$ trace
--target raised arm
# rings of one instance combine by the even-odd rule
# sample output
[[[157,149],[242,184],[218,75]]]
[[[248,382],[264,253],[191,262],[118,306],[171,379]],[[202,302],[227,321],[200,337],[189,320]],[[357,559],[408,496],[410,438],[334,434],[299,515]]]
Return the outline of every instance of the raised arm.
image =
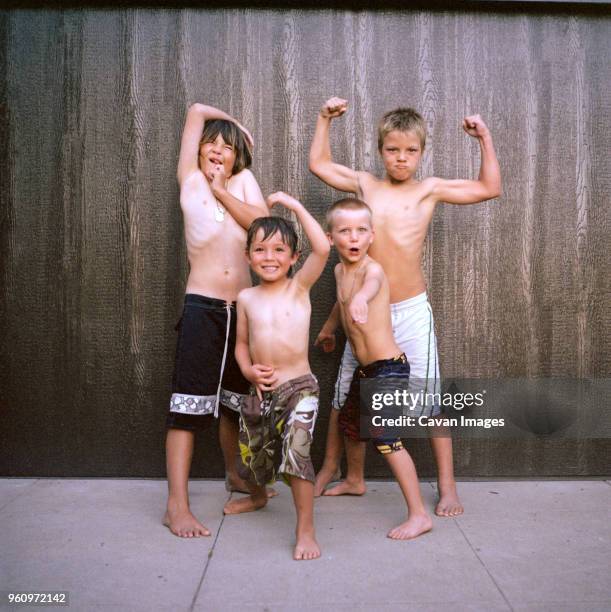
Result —
[[[269,216],[269,211],[262,193],[256,179],[250,170],[246,169],[242,170],[239,175],[243,185],[243,201],[231,194],[227,189],[227,180],[222,164],[216,168],[211,185],[211,187],[214,195],[228,211],[240,226],[247,230],[256,217]]]
[[[358,179],[357,172],[351,169],[332,161],[329,137],[329,131],[331,120],[344,114],[347,108],[347,101],[337,97],[333,97],[325,102],[320,110],[317,121],[313,140],[311,145],[309,157],[309,169],[319,178],[333,188],[347,192],[358,193]]]
[[[383,277],[383,272],[381,266],[370,263],[367,267],[362,287],[354,295],[348,307],[348,311],[352,319],[356,323],[363,324],[367,322],[368,310],[368,302],[372,300],[377,294],[381,288]]]
[[[279,203],[295,213],[310,242],[311,252],[294,278],[303,288],[308,289],[316,282],[324,269],[330,250],[329,240],[321,227],[318,223],[299,201],[283,192],[276,192],[267,197],[267,201],[269,208]]]
[[[189,107],[185,123],[183,130],[177,172],[178,183],[182,185],[183,181],[198,169],[198,162],[200,143],[205,122],[208,120],[218,119],[222,119],[230,121],[234,123],[241,129],[252,146],[253,142],[250,132],[235,119],[226,113],[214,107],[196,103]]]
[[[480,172],[477,180],[448,180],[436,178],[426,179],[431,187],[431,193],[436,201],[441,201],[453,204],[472,204],[497,197],[501,195],[501,174],[491,135],[486,125],[479,115],[467,116],[463,121],[463,128],[468,135],[479,140],[481,155]]]

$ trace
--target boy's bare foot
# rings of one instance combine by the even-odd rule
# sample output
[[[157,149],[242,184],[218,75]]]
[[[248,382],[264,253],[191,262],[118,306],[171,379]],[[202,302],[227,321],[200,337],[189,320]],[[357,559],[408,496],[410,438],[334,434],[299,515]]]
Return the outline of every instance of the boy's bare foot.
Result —
[[[237,476],[233,477],[229,476],[226,476],[225,483],[225,487],[227,492],[233,493],[233,492],[246,494],[250,494],[247,484],[244,480]],[[266,490],[268,499],[274,497],[278,495],[278,493],[275,489],[271,487],[267,487]]]
[[[440,494],[439,500],[435,509],[435,514],[438,516],[450,517],[460,515],[465,511],[458,497],[456,489],[456,485],[454,482],[443,486],[438,485],[439,494]]]
[[[297,536],[297,539],[294,551],[294,560],[312,560],[320,557],[321,553],[320,549],[313,532],[309,533],[303,533]]]
[[[414,515],[409,517],[408,520],[389,531],[387,537],[397,540],[405,540],[412,539],[431,530],[432,528],[432,521],[428,514],[424,514],[422,515]]]
[[[267,503],[267,497],[261,497],[250,495],[243,498],[228,501],[224,506],[223,513],[226,515],[236,514],[255,511],[264,507]]]
[[[346,480],[332,488],[324,490],[322,496],[328,496],[351,495],[360,496],[366,493],[366,485],[364,480],[354,481],[350,481],[346,479]]]
[[[339,467],[334,470],[326,469],[323,465],[323,467],[316,476],[315,480],[314,491],[314,497],[318,497],[322,495],[324,491],[328,484],[341,478],[341,472]]]
[[[163,524],[168,527],[173,534],[180,537],[188,538],[206,536],[211,536],[210,532],[204,525],[200,523],[188,509],[184,510],[180,510],[176,508],[168,508],[163,519]]]

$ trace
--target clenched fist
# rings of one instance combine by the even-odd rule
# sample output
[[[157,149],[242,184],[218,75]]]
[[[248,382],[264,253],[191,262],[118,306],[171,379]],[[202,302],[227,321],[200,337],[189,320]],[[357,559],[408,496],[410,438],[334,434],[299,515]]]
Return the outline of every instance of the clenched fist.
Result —
[[[332,97],[324,103],[320,110],[320,115],[325,118],[332,118],[339,117],[345,113],[347,109],[347,101],[338,97]]]
[[[486,125],[483,120],[479,114],[475,114],[467,117],[463,121],[462,127],[468,135],[472,137],[479,138],[488,135],[489,131]]]

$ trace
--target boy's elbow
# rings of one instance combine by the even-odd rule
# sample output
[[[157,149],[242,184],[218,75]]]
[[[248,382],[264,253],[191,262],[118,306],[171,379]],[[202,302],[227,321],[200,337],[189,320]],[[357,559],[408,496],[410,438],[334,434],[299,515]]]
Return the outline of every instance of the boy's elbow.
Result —
[[[203,104],[199,103],[192,103],[188,109],[187,114],[193,117],[203,117],[206,119],[207,110],[210,108]]]
[[[323,162],[317,157],[310,156],[309,163],[309,170],[315,175],[319,177],[322,171]]]
[[[500,182],[492,188],[491,191],[489,198],[490,199],[500,198],[502,195],[502,186]]]
[[[478,201],[482,201],[491,200],[499,197],[502,195],[501,184],[499,183],[492,183],[494,184],[483,185],[479,196],[481,199]]]
[[[256,219],[262,217],[269,217],[271,214],[269,208],[265,202],[261,202],[252,206],[251,213],[249,221],[249,225]]]

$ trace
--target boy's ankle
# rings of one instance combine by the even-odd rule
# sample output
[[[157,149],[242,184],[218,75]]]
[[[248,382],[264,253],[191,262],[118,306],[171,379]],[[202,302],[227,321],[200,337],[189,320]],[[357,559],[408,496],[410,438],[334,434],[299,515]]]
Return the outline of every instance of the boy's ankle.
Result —
[[[304,535],[314,536],[315,530],[313,520],[308,520],[304,521],[298,521],[296,525],[296,530],[295,532],[297,537]]]
[[[266,487],[257,487],[252,491],[251,492],[251,496],[253,500],[260,501],[264,501],[266,504],[268,499]]]
[[[176,499],[168,496],[167,504],[167,508],[171,510],[178,511],[189,511],[190,509],[189,501],[182,499]]]
[[[356,476],[349,474],[347,474],[345,480],[346,483],[353,485],[364,485],[365,481],[364,476]]]

